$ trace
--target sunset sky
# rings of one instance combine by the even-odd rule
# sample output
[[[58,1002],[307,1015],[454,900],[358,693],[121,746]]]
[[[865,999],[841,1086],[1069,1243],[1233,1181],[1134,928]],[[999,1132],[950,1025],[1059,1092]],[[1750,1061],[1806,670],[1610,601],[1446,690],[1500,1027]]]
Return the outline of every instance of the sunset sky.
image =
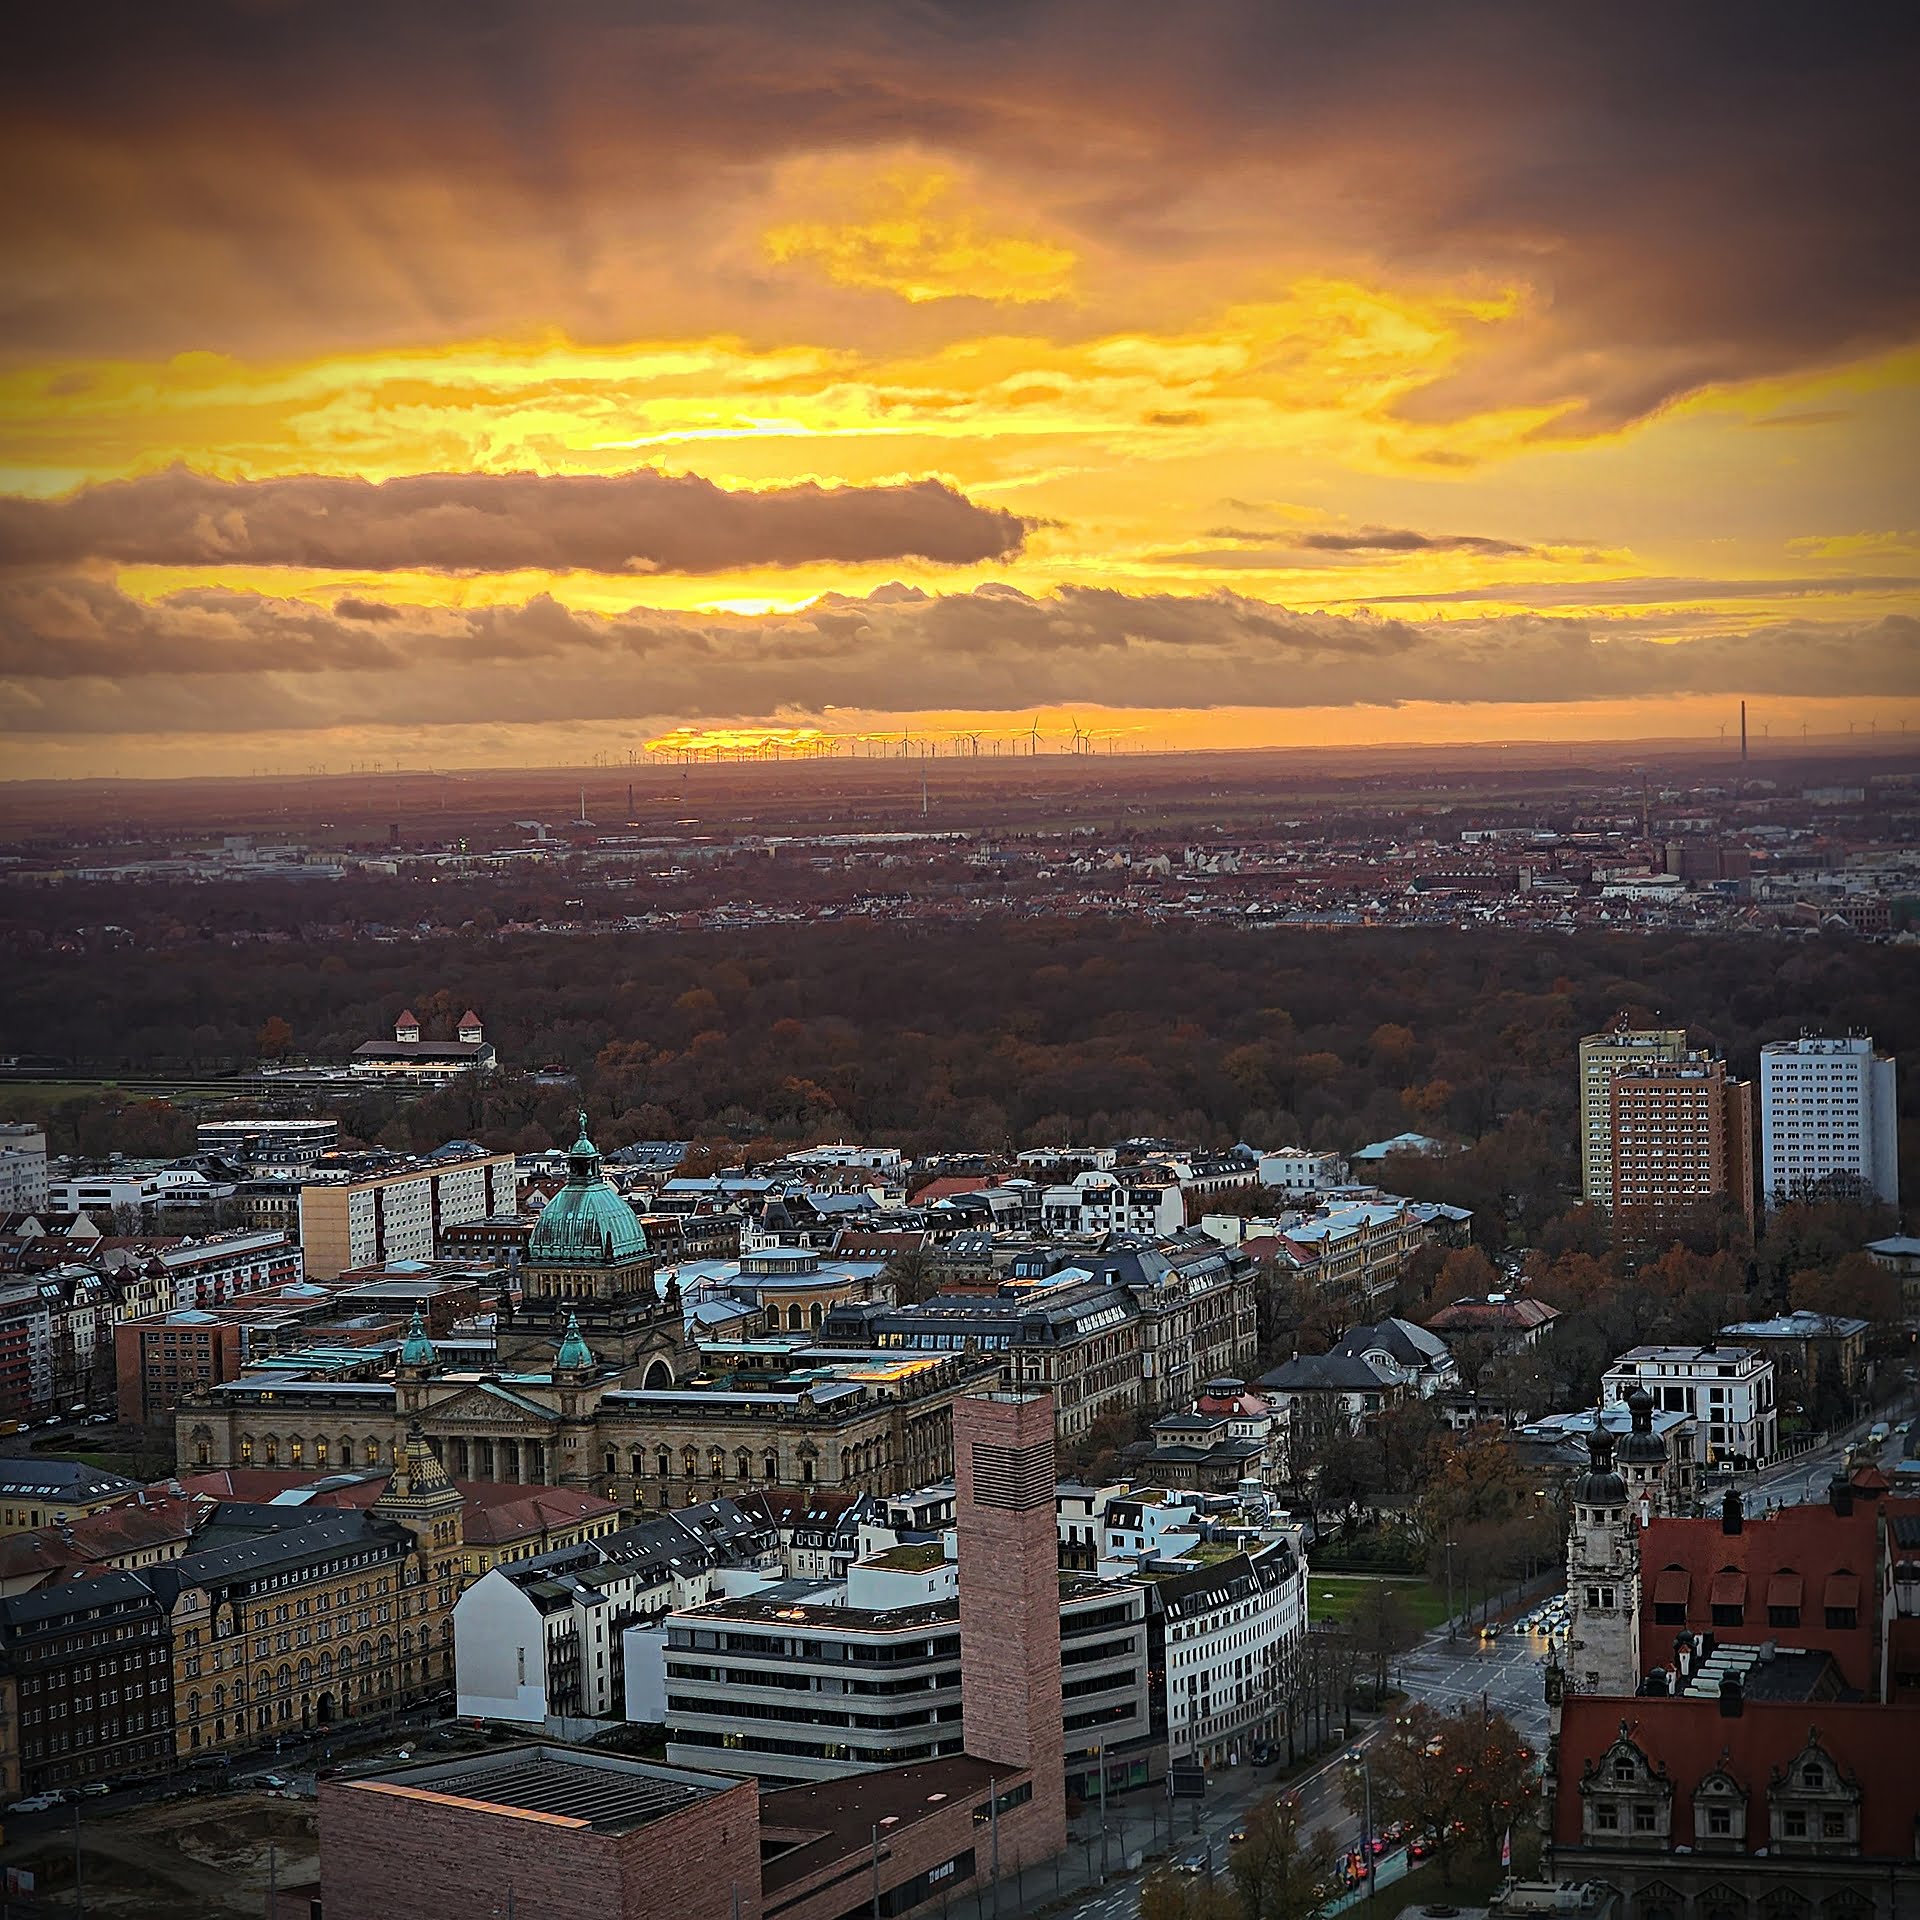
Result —
[[[1116,746],[1713,735],[1745,696],[1776,735],[1920,724],[1920,261],[1913,131],[1920,39],[1910,7],[1200,4],[371,5],[248,0],[243,4],[40,9],[14,24],[0,99],[0,775],[564,762],[755,727],[1064,743],[1074,723]]]

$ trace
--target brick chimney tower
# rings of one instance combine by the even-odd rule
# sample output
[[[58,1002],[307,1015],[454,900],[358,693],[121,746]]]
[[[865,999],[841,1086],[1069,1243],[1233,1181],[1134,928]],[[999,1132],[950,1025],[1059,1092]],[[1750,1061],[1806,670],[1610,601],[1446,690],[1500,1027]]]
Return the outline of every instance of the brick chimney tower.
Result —
[[[968,1755],[1031,1771],[1032,1802],[1021,1812],[1026,1865],[1051,1857],[1066,1846],[1060,1635],[1060,1594],[1053,1403],[1048,1393],[1001,1393],[961,1397],[953,1408],[963,1717]]]

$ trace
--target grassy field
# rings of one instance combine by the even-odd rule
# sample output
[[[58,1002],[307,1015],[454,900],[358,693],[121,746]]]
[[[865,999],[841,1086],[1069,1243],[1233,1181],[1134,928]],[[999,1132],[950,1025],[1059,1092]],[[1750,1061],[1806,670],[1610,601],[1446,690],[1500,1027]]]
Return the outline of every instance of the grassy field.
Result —
[[[1392,1575],[1319,1574],[1310,1572],[1308,1579],[1309,1620],[1343,1620],[1353,1613],[1365,1595],[1375,1586],[1384,1582],[1393,1588],[1414,1620],[1424,1629],[1441,1625],[1448,1616],[1445,1591],[1427,1579]]]

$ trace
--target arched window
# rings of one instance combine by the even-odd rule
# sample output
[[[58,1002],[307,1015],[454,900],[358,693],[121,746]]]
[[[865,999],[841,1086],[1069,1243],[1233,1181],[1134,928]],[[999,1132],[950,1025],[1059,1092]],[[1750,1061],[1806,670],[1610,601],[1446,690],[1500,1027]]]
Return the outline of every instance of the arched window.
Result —
[[[777,1482],[779,1478],[779,1460],[777,1452],[770,1449],[765,1453],[763,1461],[763,1477],[770,1482]]]
[[[243,1466],[251,1466],[254,1461],[255,1444],[251,1437],[243,1437],[240,1442],[239,1451],[239,1463]]]
[[[381,1461],[381,1449],[380,1442],[375,1438],[370,1437],[366,1443],[366,1464],[370,1467],[377,1467]]]
[[[751,1466],[750,1453],[743,1448],[737,1451],[735,1461],[735,1477],[743,1482],[750,1478]]]
[[[709,1465],[710,1477],[715,1480],[723,1479],[725,1474],[725,1455],[723,1449],[716,1446],[709,1449]]]
[[[310,1685],[312,1678],[312,1665],[310,1660],[304,1657],[300,1661],[298,1667],[298,1682],[303,1689]]]
[[[657,1460],[658,1476],[664,1481],[670,1477],[671,1467],[671,1457],[669,1449],[662,1447],[658,1450]]]
[[[329,1448],[327,1440],[323,1437],[317,1437],[315,1443],[315,1462],[316,1466],[323,1469],[327,1466],[329,1457]]]
[[[697,1449],[692,1445],[686,1445],[683,1449],[683,1466],[685,1475],[689,1480],[696,1476],[698,1468]]]
[[[278,1465],[278,1441],[276,1436],[268,1435],[265,1440],[265,1461],[267,1466],[273,1467]]]
[[[636,1479],[642,1477],[644,1470],[644,1463],[642,1450],[636,1446],[630,1450],[630,1472],[632,1477]]]
[[[812,1329],[817,1330],[822,1326],[824,1317],[824,1306],[818,1301],[814,1301],[809,1308],[809,1324]]]
[[[604,1449],[605,1471],[608,1476],[614,1476],[618,1472],[617,1454],[616,1449],[610,1446]]]

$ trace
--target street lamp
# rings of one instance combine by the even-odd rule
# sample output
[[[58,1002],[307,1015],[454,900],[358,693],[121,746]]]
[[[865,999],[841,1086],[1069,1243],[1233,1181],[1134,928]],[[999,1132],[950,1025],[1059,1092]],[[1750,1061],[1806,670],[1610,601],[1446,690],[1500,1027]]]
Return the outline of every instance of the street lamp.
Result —
[[[1363,1750],[1353,1750],[1344,1756],[1344,1764],[1350,1769],[1357,1769],[1362,1780],[1363,1790],[1363,1826],[1361,1848],[1367,1902],[1371,1903],[1375,1885],[1375,1871],[1371,1811],[1371,1772],[1369,1760]]]

